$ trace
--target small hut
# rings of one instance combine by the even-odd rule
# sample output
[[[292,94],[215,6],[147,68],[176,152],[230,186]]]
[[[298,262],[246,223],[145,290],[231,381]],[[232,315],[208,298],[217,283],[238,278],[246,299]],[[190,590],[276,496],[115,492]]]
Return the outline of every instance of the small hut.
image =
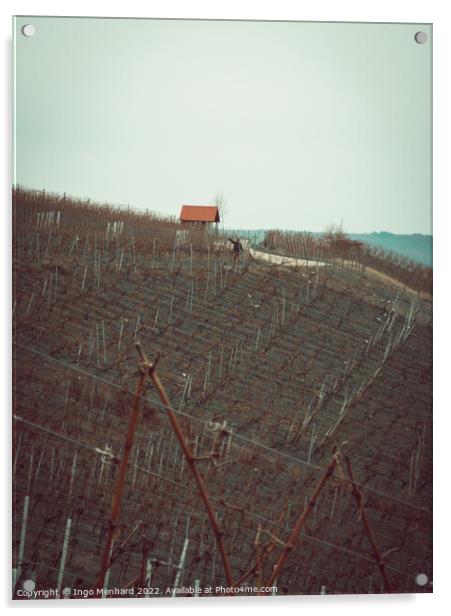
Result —
[[[180,220],[182,224],[187,226],[196,225],[206,228],[211,226],[211,224],[217,225],[220,221],[219,210],[217,206],[211,205],[207,205],[203,206],[199,205],[183,205],[180,214]]]

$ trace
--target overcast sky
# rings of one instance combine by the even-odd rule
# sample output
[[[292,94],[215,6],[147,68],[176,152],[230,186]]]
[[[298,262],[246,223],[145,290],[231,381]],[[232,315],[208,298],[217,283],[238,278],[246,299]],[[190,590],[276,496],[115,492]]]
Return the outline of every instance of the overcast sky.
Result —
[[[16,142],[15,183],[178,216],[182,204],[209,204],[221,189],[227,202],[226,226],[245,228],[279,228],[322,231],[331,223],[341,223],[348,232],[391,231],[397,233],[431,233],[431,26],[415,24],[360,24],[241,22],[22,17],[15,20],[16,92],[15,118]],[[21,34],[21,27],[32,22],[37,32],[29,39]],[[430,36],[427,44],[416,44],[414,34],[421,29]]]

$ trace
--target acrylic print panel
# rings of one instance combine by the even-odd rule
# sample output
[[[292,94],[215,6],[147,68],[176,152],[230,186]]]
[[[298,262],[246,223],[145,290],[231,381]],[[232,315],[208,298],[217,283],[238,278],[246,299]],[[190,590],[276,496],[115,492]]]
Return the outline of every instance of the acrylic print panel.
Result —
[[[432,592],[432,435],[431,86],[432,27],[427,24],[320,23],[31,17],[14,18],[14,131],[13,244],[14,248],[13,597],[20,599],[275,595]]]

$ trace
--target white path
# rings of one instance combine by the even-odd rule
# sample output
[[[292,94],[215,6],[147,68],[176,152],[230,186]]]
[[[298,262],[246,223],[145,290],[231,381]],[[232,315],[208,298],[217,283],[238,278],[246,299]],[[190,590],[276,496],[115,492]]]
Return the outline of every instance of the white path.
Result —
[[[280,265],[293,266],[293,267],[300,266],[309,266],[314,267],[318,266],[321,267],[326,265],[326,263],[321,261],[303,259],[272,254],[261,251],[255,250],[249,247],[249,253],[252,257],[271,263]]]

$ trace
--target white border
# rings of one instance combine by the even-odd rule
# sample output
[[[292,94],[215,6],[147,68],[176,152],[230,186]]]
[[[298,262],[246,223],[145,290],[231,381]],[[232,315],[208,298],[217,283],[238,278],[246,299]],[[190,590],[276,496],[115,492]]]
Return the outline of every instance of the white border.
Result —
[[[319,614],[358,614],[374,612],[421,614],[438,610],[445,605],[450,565],[448,557],[451,513],[449,509],[448,450],[450,445],[450,407],[447,383],[450,379],[449,338],[450,290],[450,260],[448,246],[450,242],[450,125],[449,118],[451,107],[449,79],[450,37],[451,33],[449,3],[445,0],[382,0],[367,2],[363,0],[262,0],[255,2],[248,0],[209,1],[205,0],[115,1],[86,0],[46,1],[5,1],[0,6],[2,46],[1,81],[6,97],[2,97],[3,138],[1,174],[3,204],[2,213],[2,260],[0,270],[4,301],[2,305],[4,317],[1,344],[1,390],[4,394],[2,421],[3,450],[7,455],[2,459],[4,499],[8,506],[1,509],[4,546],[10,545],[10,461],[10,338],[9,331],[10,309],[10,256],[10,189],[12,181],[11,164],[11,15],[50,15],[236,19],[400,22],[433,23],[434,37],[434,271],[435,275],[434,320],[434,383],[435,444],[434,449],[435,480],[434,501],[435,516],[434,595],[413,595],[361,597],[357,596],[302,597],[205,600],[196,601],[179,599],[175,602],[165,600],[143,605],[128,601],[100,602],[65,602],[64,607],[83,609],[84,613],[104,608],[148,609],[165,611],[183,610],[183,614],[213,609],[221,611],[232,608],[241,612],[256,608],[265,611],[283,608],[294,613],[304,609]],[[8,606],[10,570],[9,550],[6,546],[0,572],[2,602]],[[44,607],[62,609],[61,602],[48,601]],[[25,608],[16,604],[12,609],[34,609],[38,602]]]

